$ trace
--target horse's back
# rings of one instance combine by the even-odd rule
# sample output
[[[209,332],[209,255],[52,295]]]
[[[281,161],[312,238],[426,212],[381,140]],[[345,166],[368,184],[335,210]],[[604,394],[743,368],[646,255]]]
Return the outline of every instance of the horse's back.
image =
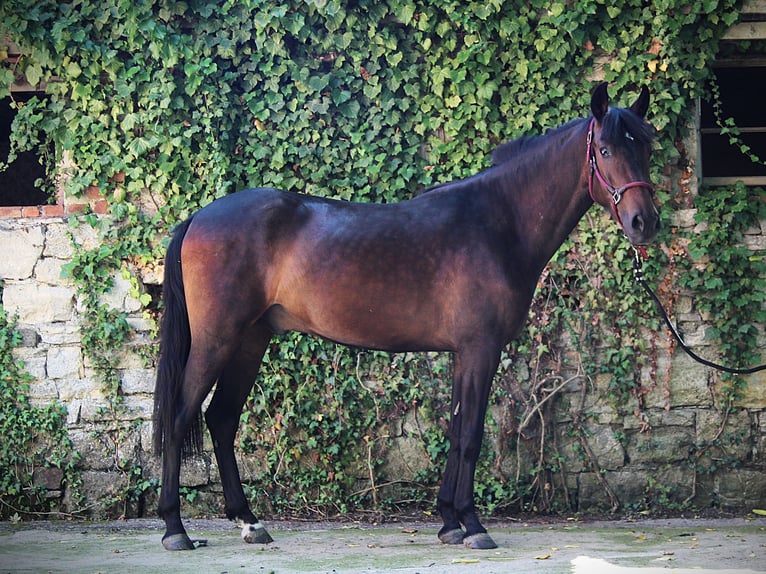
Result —
[[[253,188],[240,191],[217,199],[200,210],[194,216],[193,227],[200,228],[204,226],[207,234],[219,232],[219,237],[229,237],[233,240],[239,240],[238,233],[270,231],[272,233],[282,230],[289,230],[300,216],[306,196],[271,188]]]

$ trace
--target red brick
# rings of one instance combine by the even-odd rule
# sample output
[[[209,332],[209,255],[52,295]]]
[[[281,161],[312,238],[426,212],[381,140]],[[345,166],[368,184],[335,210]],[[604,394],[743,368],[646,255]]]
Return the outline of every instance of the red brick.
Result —
[[[62,217],[65,213],[64,204],[55,204],[53,205],[46,205],[42,206],[41,210],[44,217]]]
[[[87,187],[87,190],[85,196],[89,199],[98,199],[102,197],[98,187],[92,185]]]
[[[21,207],[15,206],[0,206],[0,218],[17,218],[21,217]]]
[[[40,213],[40,206],[23,206],[21,209],[21,213],[22,217],[39,217]]]
[[[97,214],[106,214],[109,212],[107,200],[101,199],[92,203],[92,207],[93,211]]]
[[[84,211],[88,204],[76,203],[70,203],[65,206],[65,210],[66,214],[75,214]]]

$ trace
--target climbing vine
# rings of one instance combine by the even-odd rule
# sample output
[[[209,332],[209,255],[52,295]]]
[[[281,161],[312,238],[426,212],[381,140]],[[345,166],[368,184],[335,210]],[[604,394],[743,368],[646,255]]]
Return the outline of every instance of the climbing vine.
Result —
[[[630,103],[637,87],[648,83],[652,92],[650,119],[659,131],[652,166],[666,230],[677,191],[666,177],[666,166],[686,167],[679,147],[691,123],[695,99],[704,92],[721,33],[736,21],[740,3],[729,0],[604,3],[598,0],[570,3],[551,1],[361,1],[352,6],[338,0],[148,2],[8,0],[0,8],[0,29],[20,48],[21,56],[0,62],[0,96],[14,78],[44,85],[48,97],[25,102],[14,125],[13,153],[32,148],[56,152],[48,161],[49,187],[67,159],[66,193],[77,197],[96,187],[109,203],[110,217],[82,216],[78,224],[95,226],[103,240],[96,250],[79,247],[68,269],[83,304],[83,345],[108,399],[105,433],[117,467],[129,477],[127,497],[155,486],[137,461],[120,456],[117,446],[131,433],[114,356],[132,338],[125,314],[102,303],[116,272],[129,278],[150,317],[158,317],[159,302],[139,284],[140,268],[161,260],[170,228],[213,199],[248,186],[272,186],[356,201],[389,202],[406,198],[433,184],[469,175],[488,165],[488,153],[502,140],[542,131],[588,113],[589,90],[596,78],[609,80],[621,106]],[[254,498],[267,491],[272,503],[264,512],[325,513],[431,499],[446,448],[449,361],[443,356],[398,357],[347,350],[299,336],[275,339],[242,419],[241,449],[267,454],[247,482]],[[640,413],[648,389],[645,373],[656,373],[658,322],[642,312],[647,306],[630,279],[630,251],[606,217],[594,212],[554,258],[541,280],[528,331],[506,351],[495,385],[487,442],[534,451],[528,456],[483,457],[476,489],[484,510],[568,508],[569,502],[555,417],[562,404],[574,411],[574,435],[582,464],[598,471],[587,450],[588,416],[583,406],[589,378],[609,374],[606,392],[619,412]],[[751,277],[738,293],[687,266],[681,287],[713,291],[715,310],[732,322],[714,326],[727,354],[750,360],[760,300],[746,297],[748,290],[763,290],[761,269],[729,242],[724,246],[738,277]],[[391,433],[418,435],[430,467],[408,485],[380,475]],[[700,218],[723,213],[740,225],[756,216],[743,188],[736,188],[738,210],[716,202],[717,192],[700,196]],[[676,259],[655,249],[647,274],[657,280]],[[710,249],[722,249],[720,233],[708,243],[693,242],[686,253],[690,262]],[[407,429],[387,423],[406,418]],[[732,398],[742,382],[730,383]]]
[[[13,350],[21,345],[22,337],[13,319],[0,307],[0,434],[3,438],[0,446],[0,519],[17,518],[30,514],[40,517],[47,516],[54,508],[52,501],[46,497],[47,489],[35,480],[37,473],[52,469],[58,471],[57,482],[70,489],[73,503],[78,499],[79,476],[76,470],[77,456],[72,450],[72,443],[66,430],[66,409],[60,404],[41,406],[33,405],[28,395],[31,378],[24,370],[21,362],[14,357]]]

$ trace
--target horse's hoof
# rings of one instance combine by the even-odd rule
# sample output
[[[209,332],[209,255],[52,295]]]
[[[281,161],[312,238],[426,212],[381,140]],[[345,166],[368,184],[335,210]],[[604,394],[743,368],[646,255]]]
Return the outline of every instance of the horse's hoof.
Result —
[[[462,529],[458,528],[443,532],[439,532],[438,536],[440,540],[443,544],[462,544],[465,538],[465,533]]]
[[[272,538],[261,523],[259,522],[254,524],[243,524],[241,535],[244,542],[251,544],[257,543],[258,544],[267,544],[273,542]]]
[[[466,536],[463,541],[464,545],[468,548],[475,549],[492,549],[497,548],[497,545],[488,533],[479,533],[468,536]]]
[[[180,533],[164,536],[162,540],[163,547],[167,550],[194,550],[195,546],[187,534],[182,532]]]

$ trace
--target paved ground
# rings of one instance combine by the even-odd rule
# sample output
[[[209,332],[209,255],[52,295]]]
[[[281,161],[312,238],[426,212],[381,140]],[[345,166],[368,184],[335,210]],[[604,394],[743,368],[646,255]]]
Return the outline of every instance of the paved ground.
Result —
[[[547,523],[488,523],[488,527],[500,548],[489,551],[473,551],[460,547],[441,545],[436,537],[437,523],[431,522],[404,523],[375,526],[350,523],[267,523],[275,542],[267,546],[245,545],[230,522],[223,520],[186,520],[191,538],[207,538],[207,544],[192,552],[166,552],[161,547],[162,524],[156,520],[136,520],[102,523],[39,522],[18,524],[0,523],[0,573],[153,573],[313,573],[491,574],[495,573],[644,574],[666,573],[685,574],[712,572],[735,574],[766,572],[766,517],[723,519],[685,519],[583,522],[558,520]]]

